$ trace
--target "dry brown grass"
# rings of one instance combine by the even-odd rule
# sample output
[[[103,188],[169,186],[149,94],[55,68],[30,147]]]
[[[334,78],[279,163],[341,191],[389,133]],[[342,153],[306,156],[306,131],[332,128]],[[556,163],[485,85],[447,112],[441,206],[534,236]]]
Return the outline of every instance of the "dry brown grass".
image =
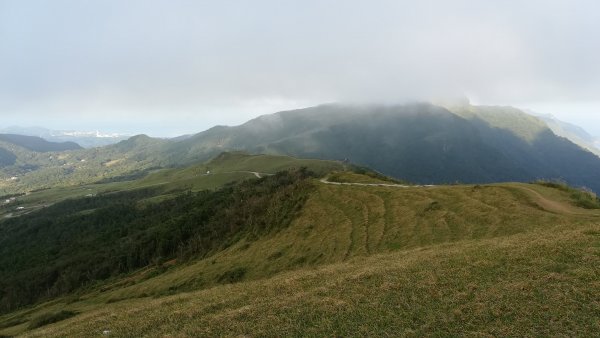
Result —
[[[108,305],[28,334],[32,337],[66,336],[73,337],[97,336],[102,330],[109,329],[114,337],[173,336],[404,336],[593,336],[600,332],[600,280],[600,225],[575,227],[559,226],[550,231],[538,230],[506,237],[478,240],[472,240],[357,258],[344,262],[312,269],[306,268],[284,273],[270,279],[222,286],[196,292],[154,299],[139,299]]]

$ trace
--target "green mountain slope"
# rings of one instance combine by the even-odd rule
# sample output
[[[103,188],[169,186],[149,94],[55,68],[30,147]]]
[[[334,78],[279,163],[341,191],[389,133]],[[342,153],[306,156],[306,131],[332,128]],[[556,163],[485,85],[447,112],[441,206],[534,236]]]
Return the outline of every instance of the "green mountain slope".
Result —
[[[65,187],[85,183],[90,183],[127,174],[135,173],[139,175],[146,171],[161,165],[160,157],[162,158],[160,145],[166,141],[154,139],[143,136],[138,136],[114,145],[98,148],[43,153],[35,152],[13,144],[0,142],[0,148],[5,148],[16,156],[16,160],[0,169],[0,194],[8,194],[21,193],[58,186]],[[9,181],[9,177],[17,177],[18,180]]]
[[[13,153],[3,148],[0,148],[0,167],[2,167],[12,165],[16,162],[17,156]]]
[[[578,186],[585,186],[600,191],[600,159],[567,140],[557,136],[540,120],[511,107],[481,107],[466,105],[444,108],[427,104],[410,104],[401,106],[360,106],[326,105],[263,116],[236,127],[217,127],[172,145],[173,153],[180,157],[176,161],[183,161],[192,154],[206,154],[219,149],[241,149],[251,152],[262,152],[314,158],[343,159],[370,167],[391,176],[418,183],[471,182],[530,181],[538,178],[561,179]]]
[[[64,214],[60,206],[18,218],[20,223],[0,222],[1,229],[11,224],[21,230],[16,237],[4,231],[2,247],[20,245],[29,237],[52,241],[51,233],[60,233],[55,248],[37,258],[43,267],[53,267],[42,261],[50,253],[55,263],[63,250],[69,259],[78,259],[76,253],[95,247],[100,250],[81,261],[91,262],[81,267],[87,277],[94,271],[105,271],[107,279],[51,301],[0,317],[1,334],[21,333],[44,314],[71,311],[76,317],[31,333],[42,335],[93,336],[110,329],[114,336],[152,336],[164,334],[207,335],[268,334],[272,335],[347,334],[364,330],[386,334],[402,326],[420,334],[451,334],[460,329],[459,323],[469,322],[472,332],[518,334],[534,331],[542,321],[568,314],[577,319],[566,330],[572,333],[593,332],[595,315],[589,297],[597,291],[597,285],[588,283],[598,268],[597,241],[599,210],[578,208],[571,191],[538,185],[512,184],[419,187],[382,186],[371,178],[354,174],[342,175],[345,182],[362,182],[348,185],[331,184],[299,175],[297,171],[268,177],[263,169],[287,159],[226,154],[214,161],[212,170],[230,170],[226,163],[261,163],[263,179],[154,204],[150,208],[122,204],[116,194],[104,211],[91,205],[110,196],[64,202],[72,211]],[[16,260],[27,263],[23,248],[43,250],[49,246],[28,246],[3,254],[3,269],[14,269]],[[74,249],[68,240],[68,223],[97,236]],[[54,280],[63,281],[78,265],[73,261],[63,261]],[[35,220],[51,212],[63,213],[62,220],[54,225]],[[123,271],[130,258],[115,264],[125,254],[145,259]],[[120,193],[126,201],[141,201],[127,194],[144,194],[143,190]],[[568,332],[558,324],[546,328],[554,332]],[[198,241],[186,242],[190,233],[201,234]],[[204,290],[167,298],[154,298],[196,290]],[[547,305],[556,310],[546,314],[538,310]],[[301,321],[311,308],[317,315]],[[560,290],[581,290],[565,297]],[[181,254],[184,248],[193,248],[194,255]],[[433,325],[442,318],[447,318],[443,325]],[[87,207],[73,208],[86,203]]]
[[[155,202],[175,197],[183,191],[190,191],[195,192],[210,189],[217,189],[228,183],[250,178],[256,178],[256,173],[269,173],[296,168],[306,167],[319,176],[334,170],[342,170],[349,165],[333,161],[306,159],[299,159],[286,156],[260,155],[250,155],[243,153],[224,153],[209,161],[181,168],[155,169],[147,171],[139,171],[129,175],[109,177],[95,183],[54,188],[50,189],[40,189],[19,197],[14,201],[8,204],[0,205],[0,217],[16,216],[29,213],[42,208],[70,198],[80,198],[94,196],[112,192],[129,191],[145,188],[152,189],[151,197],[144,200],[148,202]],[[18,207],[23,207],[22,211],[14,209]]]
[[[0,281],[0,311],[7,311],[46,298],[68,293],[94,281],[101,280],[168,259],[187,259],[192,256],[205,255],[227,244],[242,232],[254,232],[258,236],[264,227],[281,226],[303,202],[307,187],[305,167],[321,174],[343,167],[340,163],[327,161],[294,159],[289,157],[224,153],[208,163],[187,168],[158,171],[139,180],[86,186],[62,190],[46,190],[19,197],[4,207],[4,221],[0,225],[0,274],[7,277]],[[250,178],[259,178],[267,176],[257,182],[245,181]],[[247,225],[248,216],[258,223]],[[235,184],[227,184],[235,181],[243,181]],[[206,190],[224,187],[214,191]]]

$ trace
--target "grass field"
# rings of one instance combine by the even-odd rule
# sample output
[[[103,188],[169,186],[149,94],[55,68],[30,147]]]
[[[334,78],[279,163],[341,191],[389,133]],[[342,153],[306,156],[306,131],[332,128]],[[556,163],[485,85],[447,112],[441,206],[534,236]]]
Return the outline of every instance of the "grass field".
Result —
[[[592,336],[600,327],[600,211],[575,207],[569,193],[554,188],[527,184],[470,185],[397,188],[391,187],[326,185],[315,180],[316,189],[299,215],[288,228],[257,239],[244,239],[215,255],[183,265],[176,264],[147,268],[125,278],[92,288],[78,294],[0,317],[0,334],[11,335],[26,332],[28,325],[40,316],[67,311],[77,313],[74,317],[27,332],[30,336],[97,336],[108,329],[111,336],[264,336],[399,336],[446,335],[497,336],[531,335],[540,336]],[[268,168],[251,168],[265,174]],[[235,169],[241,171],[252,166],[246,165]]]
[[[501,238],[459,242],[371,256],[311,269],[306,268],[284,273],[270,279],[221,286],[201,291],[159,298],[145,298],[99,306],[74,318],[31,332],[30,337],[67,336],[96,336],[106,329],[114,337],[178,336],[466,336],[593,336],[600,332],[598,265],[600,261],[600,227],[591,225],[582,227],[556,226],[551,232],[540,230]]]

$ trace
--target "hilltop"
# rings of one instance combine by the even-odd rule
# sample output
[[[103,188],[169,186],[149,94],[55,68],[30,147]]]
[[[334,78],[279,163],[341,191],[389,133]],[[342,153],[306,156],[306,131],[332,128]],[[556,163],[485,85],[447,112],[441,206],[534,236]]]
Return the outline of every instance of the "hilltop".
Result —
[[[204,335],[294,335],[369,332],[385,335],[401,329],[414,334],[457,334],[468,322],[468,331],[486,334],[525,334],[533,332],[580,334],[594,331],[595,310],[590,300],[600,289],[591,281],[598,272],[599,201],[593,196],[555,183],[533,184],[512,183],[483,185],[415,186],[391,182],[388,178],[341,163],[228,153],[197,167],[159,171],[139,180],[108,183],[121,185],[119,190],[88,198],[71,200],[0,223],[2,248],[2,272],[20,266],[30,278],[36,263],[45,267],[26,283],[52,281],[42,287],[45,291],[38,305],[0,316],[0,333],[13,334],[41,325],[42,318],[75,317],[31,331],[32,336],[94,336],[107,329],[115,336],[152,336],[163,334]],[[196,183],[196,194],[179,189],[195,180],[220,181],[207,192],[207,183]],[[73,288],[77,270],[97,279]],[[52,256],[52,261],[31,260],[23,240],[42,257]],[[66,245],[71,229],[77,229],[82,245]],[[248,179],[223,182],[218,176],[236,173]],[[38,221],[55,213],[63,216],[53,225]],[[148,185],[167,177],[168,184]],[[310,174],[301,167],[313,168],[318,174]],[[560,324],[568,316],[570,327]]]

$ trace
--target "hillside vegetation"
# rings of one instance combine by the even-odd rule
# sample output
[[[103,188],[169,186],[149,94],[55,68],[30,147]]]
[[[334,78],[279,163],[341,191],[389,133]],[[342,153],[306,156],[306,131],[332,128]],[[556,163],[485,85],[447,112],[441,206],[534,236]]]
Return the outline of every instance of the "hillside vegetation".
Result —
[[[68,198],[75,198],[92,197],[106,193],[128,191],[150,187],[153,191],[143,202],[156,202],[175,197],[185,191],[197,191],[217,189],[228,183],[250,178],[257,178],[255,173],[273,173],[284,170],[297,169],[305,167],[318,176],[334,170],[342,170],[349,165],[334,161],[306,159],[299,159],[286,156],[260,155],[251,155],[239,152],[223,153],[209,161],[182,168],[157,169],[109,178],[90,184],[40,189],[19,197],[12,203],[0,205],[0,217],[15,216],[30,213]],[[23,210],[14,210],[18,207],[23,207]]]
[[[482,335],[529,335],[535,333],[584,335],[598,328],[598,310],[600,247],[600,210],[579,208],[569,192],[550,186],[523,184],[466,185],[423,187],[397,187],[327,184],[315,179],[302,179],[305,194],[291,193],[303,201],[293,217],[271,218],[265,223],[254,217],[240,217],[243,229],[264,229],[238,232],[239,236],[223,236],[226,241],[191,259],[160,260],[126,276],[115,276],[97,285],[90,285],[68,296],[0,317],[0,333],[11,334],[22,332],[38,317],[68,311],[75,313],[75,317],[31,331],[32,336],[93,336],[109,329],[114,336],[199,335],[392,335],[455,335],[466,331]],[[263,204],[227,204],[240,215],[249,207],[268,217],[280,217],[287,214],[273,211],[282,209],[270,191]],[[279,176],[266,176],[262,179],[242,185],[260,187]],[[345,175],[347,180],[361,181],[360,176]]]
[[[262,228],[282,227],[302,205],[310,186],[305,181],[309,175],[321,175],[334,169],[341,169],[342,165],[332,161],[304,160],[281,156],[250,155],[239,153],[224,153],[209,162],[183,169],[161,170],[137,180],[109,183],[64,189],[52,189],[17,197],[15,201],[4,206],[5,220],[0,226],[0,274],[8,277],[0,281],[0,311],[8,311],[33,302],[71,292],[89,283],[130,272],[135,269],[173,259],[184,260],[203,255],[227,245],[244,234],[260,235]],[[260,181],[244,181],[250,178],[261,178],[260,172],[266,171],[279,174],[266,174]]]
[[[125,273],[153,264],[160,264],[173,259],[182,261],[205,256],[212,252],[229,246],[241,237],[257,237],[278,227],[285,227],[301,207],[307,196],[310,187],[305,181],[309,173],[300,170],[290,172],[284,171],[257,181],[247,181],[212,192],[208,191],[184,194],[148,207],[138,207],[137,201],[152,195],[152,190],[142,189],[129,192],[106,194],[98,197],[63,201],[38,212],[13,218],[3,223],[0,234],[0,274],[4,276],[0,282],[0,312],[6,312],[31,303],[71,292],[87,284]]]

